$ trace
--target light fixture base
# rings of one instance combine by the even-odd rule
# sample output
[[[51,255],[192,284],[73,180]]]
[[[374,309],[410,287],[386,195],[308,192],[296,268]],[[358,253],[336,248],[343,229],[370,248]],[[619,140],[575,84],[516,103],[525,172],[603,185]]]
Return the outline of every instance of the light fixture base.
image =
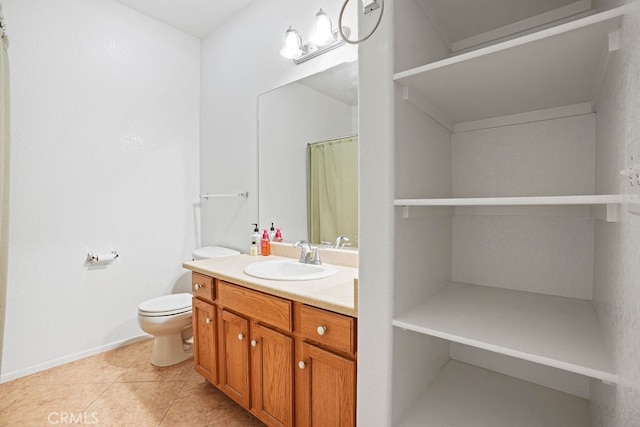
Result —
[[[334,49],[344,45],[345,41],[341,37],[338,30],[334,30],[333,32],[335,39],[333,42],[324,46],[318,46],[312,43],[308,43],[303,46],[303,55],[297,58],[293,59],[294,63],[297,65],[316,57],[326,52]],[[350,33],[349,27],[343,27],[343,32],[347,38]]]

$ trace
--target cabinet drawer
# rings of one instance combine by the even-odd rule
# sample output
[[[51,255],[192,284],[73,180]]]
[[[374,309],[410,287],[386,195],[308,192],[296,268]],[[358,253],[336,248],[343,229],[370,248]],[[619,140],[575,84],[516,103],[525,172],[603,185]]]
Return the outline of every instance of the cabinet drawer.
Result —
[[[214,282],[214,278],[193,272],[192,275],[192,292],[193,296],[199,297],[208,300],[212,301],[215,299]]]
[[[355,354],[356,342],[355,336],[356,332],[356,326],[354,318],[305,305],[300,305],[300,333],[306,338],[325,345],[351,354]]]
[[[223,307],[242,313],[242,314],[286,331],[292,331],[292,302],[287,300],[269,295],[242,287],[219,281],[218,288],[218,304]]]

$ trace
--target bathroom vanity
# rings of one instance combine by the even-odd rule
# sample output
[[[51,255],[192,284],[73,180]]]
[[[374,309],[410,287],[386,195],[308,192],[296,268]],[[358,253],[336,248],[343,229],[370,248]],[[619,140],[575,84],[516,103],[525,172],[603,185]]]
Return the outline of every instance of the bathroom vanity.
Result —
[[[337,273],[329,278],[306,281],[283,281],[259,279],[246,275],[243,271],[246,266],[258,261],[270,261],[281,257],[253,257],[246,254],[230,257],[186,262],[183,266],[192,271],[194,356],[195,370],[214,385],[269,426],[303,426],[318,425],[355,426],[357,349],[356,344],[357,319],[356,268],[336,266]]]

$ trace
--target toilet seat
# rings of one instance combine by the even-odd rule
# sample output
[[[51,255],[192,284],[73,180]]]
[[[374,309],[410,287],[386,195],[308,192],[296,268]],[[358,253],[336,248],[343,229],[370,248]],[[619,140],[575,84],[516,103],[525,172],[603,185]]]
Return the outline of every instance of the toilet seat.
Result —
[[[188,293],[181,293],[179,294],[174,294],[158,297],[142,302],[138,307],[138,314],[147,317],[156,317],[169,316],[186,313],[192,310],[192,295]]]

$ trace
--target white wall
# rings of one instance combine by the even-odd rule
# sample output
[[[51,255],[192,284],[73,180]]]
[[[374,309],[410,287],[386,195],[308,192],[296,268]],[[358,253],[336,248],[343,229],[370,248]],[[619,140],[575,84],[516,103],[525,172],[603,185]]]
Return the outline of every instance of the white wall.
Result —
[[[263,228],[267,228],[271,222],[275,222],[275,227],[281,227],[285,241],[309,240],[307,222],[308,215],[307,190],[307,143],[317,142],[346,136],[352,132],[352,107],[317,91],[298,83],[293,83],[261,95],[259,102],[259,220]]]
[[[382,426],[391,425],[392,370],[392,325],[394,244],[393,237],[394,209],[392,203],[394,196],[394,137],[393,114],[394,96],[392,83],[394,46],[391,42],[392,38],[394,9],[393,0],[386,0],[385,13],[377,32],[359,47],[359,173],[359,278],[357,414],[358,426]]]
[[[640,423],[640,306],[640,246],[637,241],[640,234],[640,215],[634,215],[623,209],[621,222],[613,224],[597,222],[595,237],[594,302],[621,380],[617,386],[607,386],[598,381],[591,381],[593,427],[611,427],[634,426]],[[634,194],[635,199],[640,198],[639,186],[630,187],[628,178],[617,175],[617,171],[637,163],[640,156],[640,82],[637,75],[640,68],[640,0],[627,0],[621,35],[621,48],[610,65],[610,75],[597,106],[596,125],[597,139],[596,192]],[[617,5],[618,0],[599,2],[604,6]]]
[[[294,0],[261,0],[255,2],[202,42],[201,90],[201,170],[200,191],[204,193],[229,193],[249,191],[249,199],[236,198],[210,199],[202,202],[202,245],[216,244],[230,247],[247,253],[252,228],[251,223],[256,222],[258,201],[257,194],[257,102],[260,94],[358,56],[354,46],[344,46],[299,65],[279,56],[286,30],[290,24],[298,30],[304,40],[309,40],[316,12],[321,7],[328,13],[335,25],[342,0],[325,0],[319,3]],[[344,25],[355,28],[355,19],[345,16]],[[288,224],[280,224],[285,231]],[[263,228],[271,224],[259,224]]]
[[[519,209],[500,209],[456,208],[453,230],[452,280],[591,300],[593,287],[593,221],[587,208],[581,212],[573,206],[570,213],[567,209],[547,210],[538,207],[537,217],[522,216]],[[488,197],[594,194],[595,140],[595,113],[577,116],[452,134],[452,188],[454,197]],[[475,215],[489,211],[495,215]]]
[[[11,213],[7,311],[2,373],[4,381],[97,352],[143,334],[137,324],[137,306],[142,300],[190,288],[189,277],[180,266],[196,245],[193,202],[198,200],[199,41],[109,0],[3,0],[4,14],[9,28],[12,102]],[[89,267],[84,263],[87,249],[99,252],[117,250],[121,258],[103,268]]]

